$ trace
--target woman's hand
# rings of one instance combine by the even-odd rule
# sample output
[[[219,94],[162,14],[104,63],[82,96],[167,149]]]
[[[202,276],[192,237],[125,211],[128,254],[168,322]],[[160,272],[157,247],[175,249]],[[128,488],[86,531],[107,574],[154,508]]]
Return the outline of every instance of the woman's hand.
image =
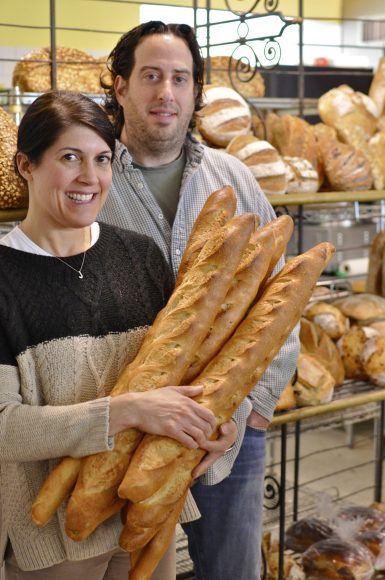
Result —
[[[188,448],[194,448],[201,447],[208,450],[207,446],[216,443],[208,441],[216,425],[214,413],[190,398],[202,393],[203,387],[198,385],[193,386],[171,386],[139,393],[129,393],[110,398],[110,426],[109,435],[113,435],[129,427],[133,427],[147,433],[162,435],[174,438]]]
[[[238,436],[238,431],[236,423],[232,420],[231,420],[221,425],[220,430],[220,434],[217,440],[213,441],[209,441],[202,447],[208,451],[207,455],[203,459],[197,467],[193,470],[192,474],[194,478],[197,478],[204,474],[211,465],[228,451],[234,444]]]

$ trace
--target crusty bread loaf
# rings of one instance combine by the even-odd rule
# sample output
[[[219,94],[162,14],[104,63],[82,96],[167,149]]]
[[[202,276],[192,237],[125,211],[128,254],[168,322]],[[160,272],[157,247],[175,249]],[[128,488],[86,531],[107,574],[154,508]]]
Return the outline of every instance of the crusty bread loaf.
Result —
[[[368,95],[376,105],[380,115],[385,115],[385,55],[379,59],[377,67],[369,88]]]
[[[241,135],[233,138],[227,146],[226,151],[240,160],[248,167],[258,182],[265,194],[286,194],[288,182],[285,165],[278,151],[271,144],[264,140],[261,140],[251,135]]]
[[[271,273],[277,262],[284,252],[293,231],[293,221],[290,216],[284,215],[270,222],[255,232],[252,236],[248,247],[235,275],[231,286],[223,304],[207,336],[195,354],[194,359],[182,380],[182,384],[188,384],[198,375],[231,335],[246,313],[262,284]]]
[[[247,103],[234,89],[226,87],[211,85],[207,85],[204,91],[204,106],[199,112],[197,118],[197,129],[208,143],[218,147],[226,147],[233,137],[249,133],[251,126],[251,115],[249,107]]]
[[[385,146],[385,130],[383,130],[378,132],[369,140],[368,147],[365,152],[369,157],[371,164],[374,181],[374,186],[376,190],[381,190],[385,189],[385,158],[384,154]]]
[[[360,294],[353,294],[343,298],[338,299],[332,302],[334,305],[341,310],[344,315],[355,320],[364,320],[368,318],[385,315],[385,297],[375,295],[368,293],[362,293]]]
[[[73,48],[58,46],[56,50],[57,67],[56,80],[58,89],[77,92],[101,93],[100,76],[105,70],[105,64],[84,51]],[[18,86],[23,92],[44,92],[51,89],[51,50],[46,47],[29,53],[14,67],[12,82],[13,86]]]
[[[374,385],[384,388],[385,386],[385,336],[378,334],[366,341],[366,342],[360,354],[360,360],[362,364],[362,367],[366,375]]]
[[[28,205],[28,195],[27,184],[20,176],[16,174],[14,164],[14,156],[16,152],[17,144],[17,128],[16,124],[10,115],[5,110],[0,107],[0,209],[7,209],[25,207]]]
[[[334,88],[321,95],[318,100],[318,110],[322,121],[326,124],[336,128],[340,138],[345,142],[348,131],[358,131],[364,139],[368,140],[375,133],[378,119],[379,113],[375,104],[370,97],[358,91],[355,91],[349,86],[345,84]]]
[[[300,407],[316,405],[328,402],[331,400],[334,390],[335,382],[334,378],[320,359],[313,355],[308,353],[300,352],[298,357],[297,368],[297,377],[293,387],[296,401],[296,405]]]
[[[210,84],[234,88],[238,92],[246,98],[254,98],[263,97],[265,93],[265,84],[262,75],[255,69],[251,70],[243,61],[232,58],[230,63],[230,56],[210,56]],[[204,61],[205,73],[208,69],[208,63],[206,58]]]
[[[319,167],[318,150],[316,140],[311,125],[302,118],[287,114],[280,116],[273,113],[269,113],[266,118],[266,138],[272,145],[276,147],[282,156],[296,157],[308,160],[314,168],[318,171]],[[319,175],[320,180],[321,182],[321,175]]]
[[[194,384],[204,385],[203,393],[195,399],[216,414],[218,426],[230,419],[237,407],[260,378],[298,321],[320,274],[332,256],[335,247],[325,242],[290,260],[276,276],[268,282],[262,294],[243,321],[215,358],[207,365],[202,373],[195,379]],[[119,491],[120,495],[142,504],[141,508],[155,506],[151,496],[159,494],[162,487],[167,487],[175,472],[186,462],[190,469],[194,454],[198,463],[202,455],[202,450],[188,450],[173,439],[146,435],[134,456]]]
[[[285,156],[283,158],[286,168],[286,174],[288,182],[287,187],[287,193],[314,193],[318,191],[320,183],[318,172],[308,160],[304,158]]]
[[[383,259],[385,244],[385,232],[380,231],[375,235],[371,242],[369,253],[369,258],[368,271],[366,283],[366,289],[368,293],[379,295],[383,295]]]
[[[340,142],[336,137],[335,129],[331,128],[327,129],[325,125],[317,124],[313,130],[317,140],[319,156],[327,181],[333,190],[340,191],[370,190],[373,184],[373,176],[370,162],[362,151],[356,149],[353,145]]]
[[[329,337],[335,340],[341,337],[349,328],[349,320],[335,305],[326,302],[320,301],[309,305],[304,312],[304,316],[310,320],[314,321],[317,324],[326,332]]]
[[[378,335],[377,331],[369,327],[354,325],[336,342],[344,365],[346,377],[353,379],[362,379],[366,378],[366,373],[363,367],[361,356],[362,351],[367,341],[373,336]]]
[[[222,188],[212,193],[207,199],[195,221],[189,237],[188,242],[182,257],[176,280],[176,287],[180,284],[186,271],[190,268],[204,245],[212,233],[229,221],[234,215],[236,208],[236,194],[231,186],[225,186]]]
[[[296,400],[292,382],[289,382],[286,386],[282,392],[278,401],[275,408],[275,412],[278,412],[291,409],[296,406]]]
[[[233,218],[208,241],[181,284],[172,294],[167,304],[159,313],[145,337],[137,356],[122,372],[111,394],[115,396],[128,390],[143,391],[168,385],[178,385],[191,362],[197,346],[202,342],[224,299],[245,248],[254,229],[254,214],[244,214]],[[134,448],[143,434],[132,428],[119,433],[115,438],[115,445],[112,451],[92,455],[83,459],[77,483],[68,504],[66,522],[66,533],[74,540],[84,540],[107,515],[111,515],[111,506],[116,504],[116,509],[120,509],[117,490],[127,468]]]
[[[334,378],[336,386],[340,385],[344,382],[345,376],[344,366],[336,344],[320,326],[314,322],[302,316],[300,327],[300,335],[301,351],[313,355],[320,360]]]

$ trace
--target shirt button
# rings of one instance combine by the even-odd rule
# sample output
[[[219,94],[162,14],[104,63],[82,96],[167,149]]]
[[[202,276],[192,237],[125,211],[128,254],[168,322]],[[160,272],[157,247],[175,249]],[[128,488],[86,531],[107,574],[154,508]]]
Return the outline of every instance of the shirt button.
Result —
[[[158,217],[161,221],[163,219],[163,215],[161,212],[159,215],[158,213]]]
[[[177,250],[176,248],[175,253],[178,257],[181,253],[182,252],[178,249]]]
[[[143,189],[143,187],[144,187],[142,182],[139,182],[138,185],[138,189]]]

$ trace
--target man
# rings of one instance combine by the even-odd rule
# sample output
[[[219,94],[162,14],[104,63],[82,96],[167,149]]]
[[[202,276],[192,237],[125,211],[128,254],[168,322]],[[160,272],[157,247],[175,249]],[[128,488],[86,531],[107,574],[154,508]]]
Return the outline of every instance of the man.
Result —
[[[203,146],[191,134],[195,112],[202,107],[203,63],[193,30],[187,25],[167,25],[154,21],[139,26],[124,35],[110,55],[112,82],[108,88],[107,109],[113,118],[119,140],[113,170],[114,176],[109,198],[100,216],[102,220],[152,236],[162,250],[176,272],[194,221],[209,194],[225,185],[231,185],[237,194],[237,211],[258,213],[263,225],[276,216],[249,170],[239,161],[223,152]],[[183,525],[189,539],[189,549],[197,580],[259,580],[265,445],[265,433],[281,391],[294,372],[298,350],[297,334],[293,333],[249,397],[244,401],[234,417],[238,430],[238,438],[235,445],[209,468],[207,472],[191,489],[202,516],[199,520]],[[203,462],[195,474],[200,476],[208,466]],[[282,259],[277,268],[282,267]]]

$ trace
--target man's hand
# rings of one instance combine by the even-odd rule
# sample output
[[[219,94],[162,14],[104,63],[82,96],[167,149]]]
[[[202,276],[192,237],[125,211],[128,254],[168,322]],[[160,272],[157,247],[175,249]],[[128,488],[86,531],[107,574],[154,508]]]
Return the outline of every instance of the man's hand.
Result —
[[[227,450],[233,446],[238,436],[238,430],[236,424],[232,419],[222,425],[220,428],[220,433],[218,439],[214,441],[207,441],[205,445],[201,445],[201,448],[207,450],[207,454],[196,468],[192,472],[193,477],[197,478],[204,474],[211,465],[218,459],[225,454]]]
[[[264,417],[258,413],[256,411],[252,410],[247,420],[247,425],[253,428],[267,429],[269,425],[269,421]]]

